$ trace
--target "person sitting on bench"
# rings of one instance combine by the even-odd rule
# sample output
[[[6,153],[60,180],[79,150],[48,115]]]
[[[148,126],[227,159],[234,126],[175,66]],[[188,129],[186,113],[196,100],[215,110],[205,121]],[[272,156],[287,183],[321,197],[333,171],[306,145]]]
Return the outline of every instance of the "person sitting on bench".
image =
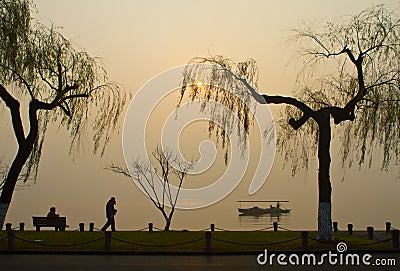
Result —
[[[49,213],[48,212],[47,217],[59,217],[59,214],[56,213],[56,209],[55,207],[51,207]],[[55,227],[55,231],[58,231],[59,229],[59,227]]]

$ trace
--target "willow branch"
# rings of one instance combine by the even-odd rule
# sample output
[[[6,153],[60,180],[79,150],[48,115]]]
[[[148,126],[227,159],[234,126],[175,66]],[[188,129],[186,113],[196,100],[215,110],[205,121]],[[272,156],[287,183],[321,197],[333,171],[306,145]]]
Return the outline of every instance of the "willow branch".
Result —
[[[0,98],[4,101],[6,105],[10,110],[13,128],[16,136],[17,141],[19,145],[23,144],[25,140],[24,131],[20,114],[20,105],[19,101],[12,97],[12,95],[5,89],[3,85],[0,84]]]
[[[296,99],[291,97],[277,96],[270,96],[265,94],[261,95],[263,96],[267,103],[278,104],[285,104],[294,106],[303,112],[303,116],[298,120],[297,121],[293,118],[289,119],[289,123],[295,130],[299,129],[311,116],[314,120],[316,116],[316,112],[312,109],[302,102]]]
[[[22,75],[10,67],[5,65],[0,64],[1,67],[9,70],[18,77],[19,80],[24,84],[27,89],[28,92],[32,99],[34,99],[35,98],[32,91],[31,86],[29,84]]]
[[[385,30],[385,28],[381,28],[384,30],[385,34],[382,38],[380,42],[374,46],[372,46],[366,50],[367,51],[361,53],[361,55],[366,54],[370,53],[369,52],[374,50],[380,47],[384,46],[384,42],[389,35],[391,33],[392,33],[395,28],[400,26],[399,24],[394,24],[393,26],[388,29],[388,31]]]
[[[63,104],[58,104],[58,108],[59,106],[64,112],[66,116],[71,117],[71,113],[69,109],[69,108],[66,107],[65,108]]]

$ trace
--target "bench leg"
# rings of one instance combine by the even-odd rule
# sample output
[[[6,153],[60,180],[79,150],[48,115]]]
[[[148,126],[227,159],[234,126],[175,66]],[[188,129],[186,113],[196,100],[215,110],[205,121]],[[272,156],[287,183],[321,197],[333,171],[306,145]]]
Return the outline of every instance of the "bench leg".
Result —
[[[36,232],[40,232],[40,226],[36,226]]]

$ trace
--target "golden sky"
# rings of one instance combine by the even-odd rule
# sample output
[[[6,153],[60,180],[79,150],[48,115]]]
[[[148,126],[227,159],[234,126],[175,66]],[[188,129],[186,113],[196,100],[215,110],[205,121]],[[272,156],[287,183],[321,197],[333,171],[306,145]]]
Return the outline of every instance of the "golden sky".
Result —
[[[36,0],[37,12],[34,17],[47,24],[52,23],[61,27],[60,31],[77,46],[86,50],[92,55],[101,57],[112,79],[120,83],[126,91],[134,95],[141,86],[155,75],[168,69],[185,64],[193,57],[220,54],[240,61],[252,57],[258,62],[260,73],[259,88],[261,92],[276,93],[289,95],[294,87],[300,64],[293,60],[294,52],[288,39],[291,33],[289,29],[307,23],[317,27],[329,20],[333,21],[343,16],[354,14],[375,4],[383,3],[389,7],[399,8],[399,1],[338,0],[334,1],[255,1],[212,0],[194,1],[134,1],[72,0],[68,1],[54,0]],[[122,164],[121,130],[115,134],[103,159],[95,156],[84,150],[72,157],[68,156],[69,147],[66,132],[53,127],[48,131],[40,167],[38,183],[16,192],[6,220],[15,224],[25,221],[30,228],[32,215],[45,215],[50,206],[56,206],[60,213],[67,216],[72,229],[80,222],[95,222],[97,227],[105,222],[104,205],[110,196],[117,197],[117,227],[124,229],[137,229],[152,221],[162,228],[162,218],[158,212],[130,180],[107,171],[103,168],[112,162]],[[387,173],[380,173],[378,165],[370,169],[344,171],[333,157],[332,171],[333,195],[333,218],[344,225],[353,222],[361,228],[371,224],[382,229],[385,221],[390,219],[394,225],[400,225],[400,220],[393,207],[400,203],[397,195],[400,188],[400,181],[395,178],[398,174],[398,168],[393,168]],[[297,223],[296,228],[316,228],[317,202],[316,162],[309,171],[292,178],[287,170],[282,170],[282,159],[277,157],[268,181],[254,197],[258,199],[286,199],[291,201],[290,207],[294,210],[291,220]],[[236,200],[247,199],[248,181],[244,181],[229,197],[219,203],[201,210],[176,212],[172,228],[206,228],[209,223],[215,223],[223,228],[237,228]],[[1,130],[0,139],[10,143],[5,152],[13,153],[13,135]],[[186,215],[192,215],[193,219],[189,223]],[[4,110],[2,120],[8,116]]]

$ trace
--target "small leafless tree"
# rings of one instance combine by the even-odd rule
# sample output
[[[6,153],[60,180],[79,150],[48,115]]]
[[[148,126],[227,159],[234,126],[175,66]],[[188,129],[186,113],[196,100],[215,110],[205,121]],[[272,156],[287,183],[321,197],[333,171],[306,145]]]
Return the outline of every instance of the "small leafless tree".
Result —
[[[193,163],[185,161],[180,158],[170,150],[164,150],[159,145],[152,153],[156,166],[154,168],[150,161],[144,161],[134,160],[128,168],[112,165],[108,167],[111,170],[116,173],[124,175],[133,179],[142,189],[155,206],[162,214],[165,220],[165,225],[164,230],[169,231],[176,204],[178,200],[180,190],[184,180],[188,172],[192,167]],[[178,184],[175,187],[172,183]]]

